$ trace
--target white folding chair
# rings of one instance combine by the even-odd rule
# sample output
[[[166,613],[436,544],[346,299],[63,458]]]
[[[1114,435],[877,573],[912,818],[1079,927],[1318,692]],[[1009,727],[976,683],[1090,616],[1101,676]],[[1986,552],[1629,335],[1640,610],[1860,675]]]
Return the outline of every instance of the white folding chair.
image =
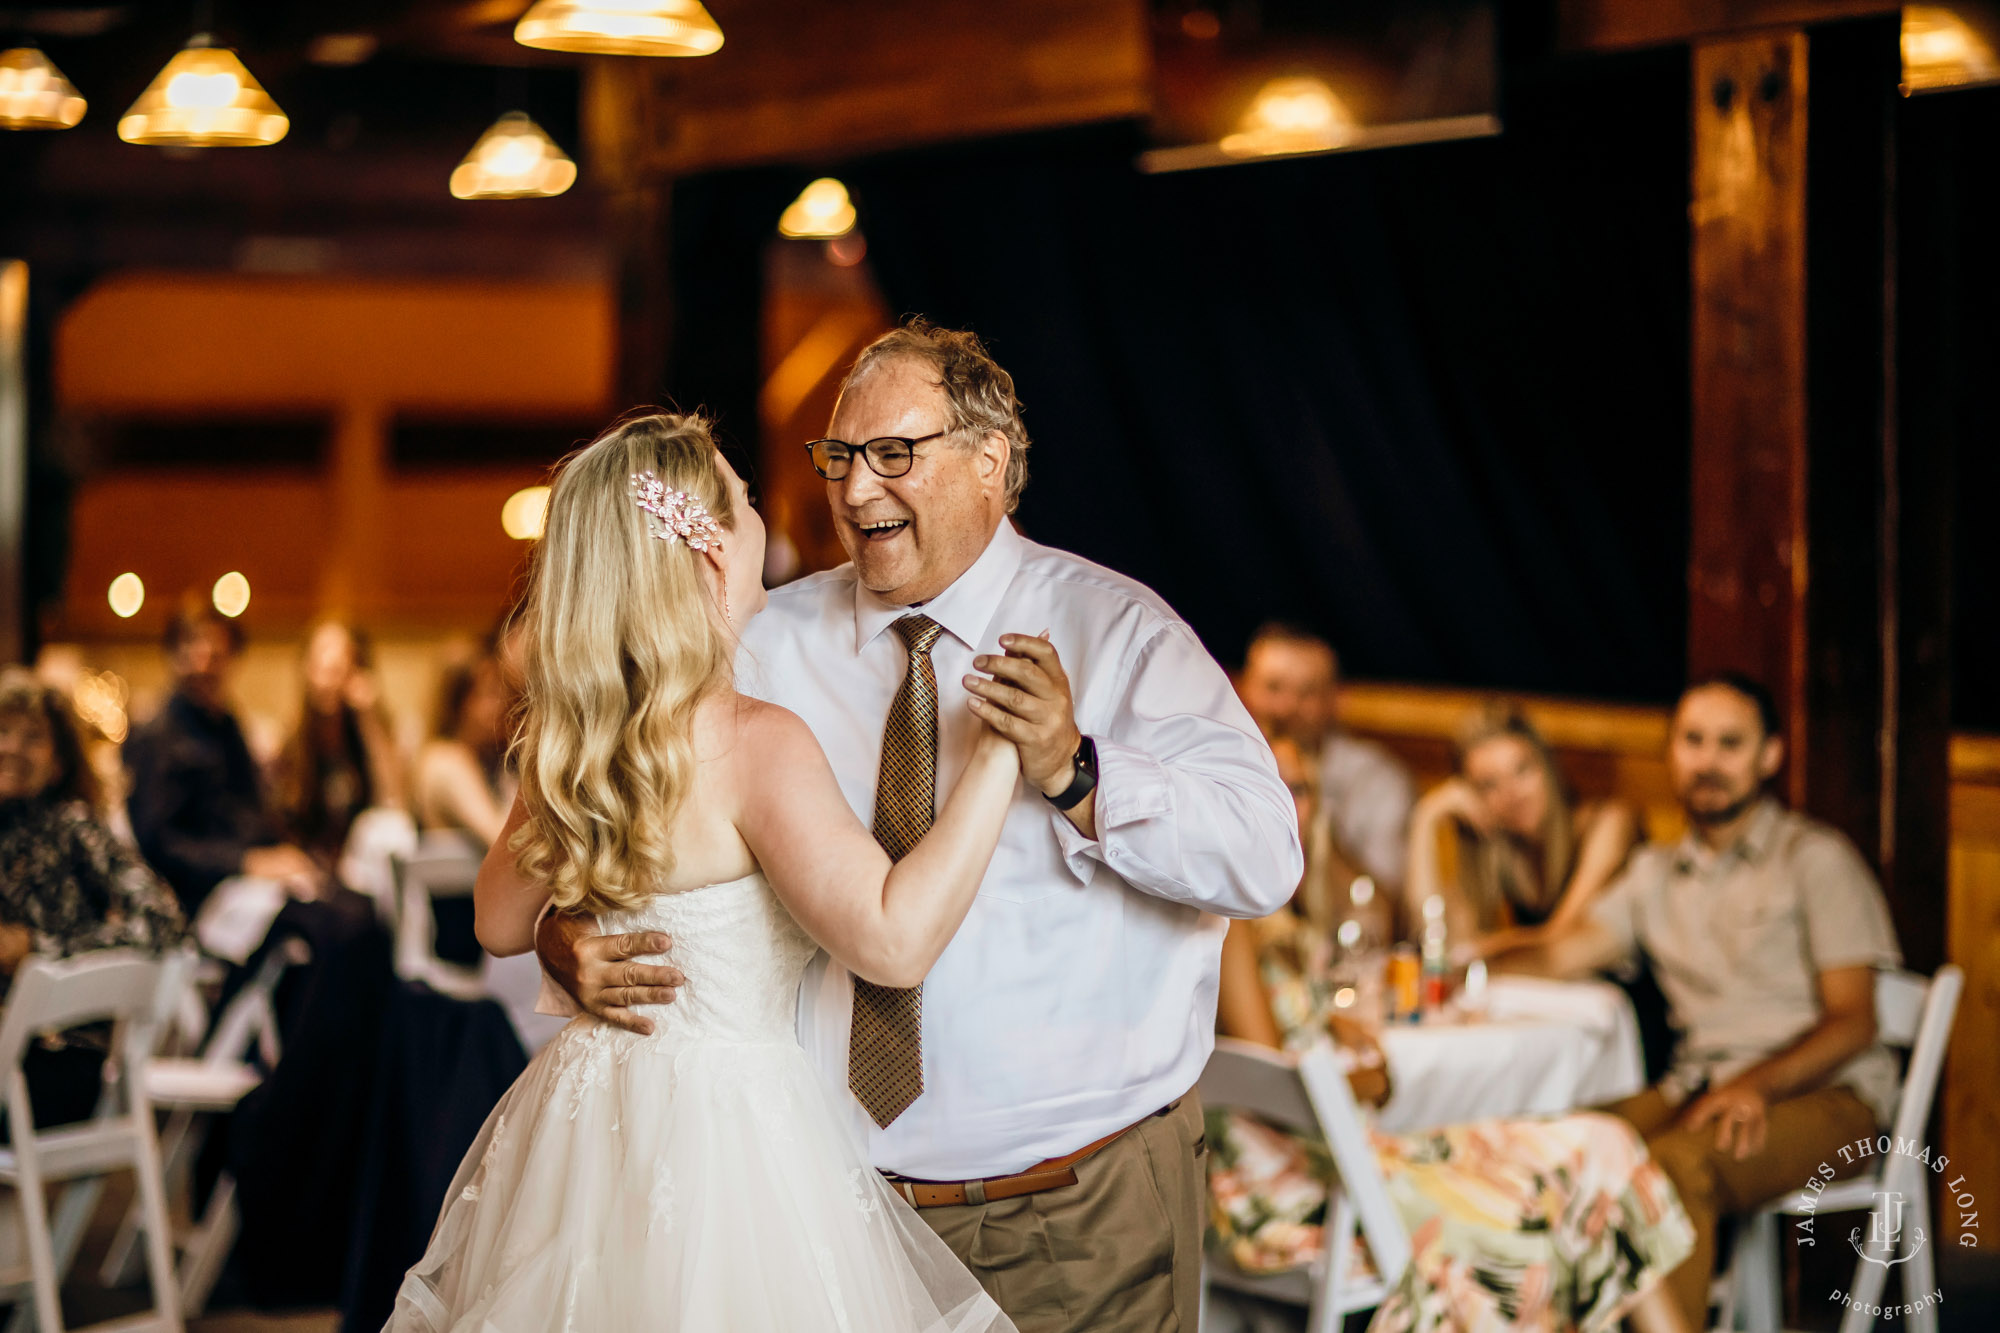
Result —
[[[95,1119],[42,1132],[35,1129],[22,1061],[38,1034],[107,1019],[115,1023],[111,1057],[106,1063],[107,1094],[116,1071],[141,1068],[152,1051],[160,1026],[170,1019],[193,964],[189,954],[153,959],[132,950],[105,950],[65,960],[32,959],[17,973],[0,1022],[0,1068],[5,1070],[10,1145],[0,1151],[0,1183],[14,1188],[27,1252],[27,1265],[0,1273],[0,1300],[30,1292],[39,1333],[63,1333],[57,1239],[49,1223],[46,1185],[128,1168],[134,1173],[146,1234],[146,1259],[153,1300],[150,1312],[99,1326],[121,1331],[183,1329],[168,1239],[166,1199],[152,1107],[142,1078],[117,1080],[122,1109],[107,1099]]]
[[[1206,1254],[1202,1272],[1202,1305],[1205,1312],[1211,1286],[1308,1308],[1307,1333],[1335,1333],[1345,1314],[1378,1306],[1397,1283],[1412,1254],[1409,1237],[1388,1193],[1359,1110],[1331,1043],[1322,1042],[1294,1058],[1267,1048],[1220,1037],[1197,1085],[1204,1107],[1245,1111],[1287,1131],[1325,1137],[1338,1178],[1331,1188],[1321,1253],[1311,1268],[1276,1274],[1247,1274],[1224,1255]],[[1376,1273],[1372,1278],[1359,1278],[1350,1271],[1357,1232],[1364,1239]]]
[[[471,897],[483,854],[469,838],[450,832],[425,833],[413,854],[390,856],[397,886],[396,971],[401,978],[424,982],[442,994],[462,999],[482,999],[487,993],[479,968],[452,963],[438,957],[435,951],[436,923],[432,905],[435,900]]]
[[[1782,1320],[1783,1271],[1780,1232],[1783,1217],[1867,1210],[1870,1236],[1878,1233],[1884,1195],[1900,1195],[1908,1219],[1896,1254],[1904,1291],[1912,1297],[1934,1290],[1934,1266],[1928,1229],[1932,1220],[1927,1170],[1921,1161],[1893,1152],[1866,1175],[1830,1183],[1815,1195],[1802,1190],[1782,1197],[1741,1218],[1730,1268],[1723,1282],[1717,1329],[1778,1333]],[[1879,971],[1875,987],[1878,1038],[1885,1044],[1910,1050],[1890,1139],[1920,1143],[1929,1119],[1963,983],[1962,969],[1946,964],[1930,979],[1906,971]],[[1876,1322],[1866,1309],[1880,1305],[1889,1267],[1860,1258],[1850,1285],[1851,1302],[1843,1312],[1839,1333],[1866,1333]],[[1906,1316],[1913,1333],[1937,1333],[1937,1309],[1929,1305]]]
[[[173,1232],[173,1243],[181,1258],[178,1276],[183,1317],[201,1315],[240,1230],[233,1177],[226,1170],[218,1177],[199,1219],[193,1216],[193,1170],[213,1117],[233,1111],[247,1093],[259,1086],[280,1055],[273,995],[280,976],[294,959],[283,949],[273,949],[223,1010],[199,1057],[156,1056],[145,1065],[145,1084],[154,1107],[169,1114],[161,1136],[164,1176],[170,1195],[190,1221]],[[106,1285],[117,1286],[131,1280],[144,1219],[136,1205],[126,1216],[107,1253],[100,1275]],[[257,1062],[245,1057],[254,1050]]]

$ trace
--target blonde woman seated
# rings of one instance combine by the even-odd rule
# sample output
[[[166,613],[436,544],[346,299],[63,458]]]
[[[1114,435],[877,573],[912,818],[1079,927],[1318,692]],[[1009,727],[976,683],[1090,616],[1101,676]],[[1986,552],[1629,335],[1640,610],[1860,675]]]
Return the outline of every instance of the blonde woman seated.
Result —
[[[514,696],[499,656],[487,652],[473,661],[454,663],[446,669],[440,689],[435,735],[419,751],[415,773],[415,813],[419,827],[425,831],[454,830],[470,833],[488,847],[500,836],[512,798],[512,783],[504,768]]]
[[[1509,707],[1495,706],[1476,717],[1456,743],[1457,775],[1420,798],[1413,812],[1406,902],[1411,921],[1422,921],[1426,900],[1440,897],[1453,953],[1462,961],[1528,941],[1582,919],[1593,901],[1624,866],[1642,833],[1635,809],[1619,800],[1577,804],[1544,739],[1524,716]],[[1455,868],[1445,867],[1446,845],[1454,852]]]
[[[1630,1126],[1608,1115],[1582,1113],[1550,1118],[1488,1121],[1405,1135],[1371,1134],[1373,1148],[1412,1243],[1411,1265],[1370,1324],[1372,1333],[1468,1333],[1472,1330],[1602,1333],[1628,1317],[1641,1333],[1689,1333],[1688,1326],[1660,1282],[1693,1248],[1692,1228],[1672,1188]],[[1247,1271],[1277,1271],[1311,1264],[1321,1247],[1332,1164],[1325,1148],[1232,1112],[1210,1111],[1207,1123],[1212,1231],[1236,1264]],[[1393,1074],[1368,1031],[1333,1012],[1333,987],[1314,961],[1325,956],[1312,927],[1291,907],[1260,921],[1232,921],[1224,946],[1219,1015],[1224,1034],[1279,1049],[1299,1050],[1329,1035],[1354,1056],[1350,1084],[1364,1105],[1386,1102]],[[1288,783],[1305,767],[1295,749],[1273,745]]]

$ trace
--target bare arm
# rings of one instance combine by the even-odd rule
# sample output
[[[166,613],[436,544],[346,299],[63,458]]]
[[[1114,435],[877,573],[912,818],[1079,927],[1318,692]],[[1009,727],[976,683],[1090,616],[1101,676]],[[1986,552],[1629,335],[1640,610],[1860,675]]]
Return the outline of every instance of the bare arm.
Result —
[[[1733,1151],[1739,1160],[1762,1150],[1766,1141],[1768,1104],[1818,1088],[1844,1064],[1876,1039],[1873,968],[1865,964],[1820,971],[1817,979],[1822,1011],[1820,1021],[1792,1044],[1739,1074],[1735,1079],[1698,1097],[1681,1112],[1679,1123],[1692,1130],[1715,1124],[1718,1150]]]
[[[499,832],[490,844],[475,883],[475,933],[482,947],[498,958],[526,952],[534,947],[536,923],[549,897],[545,887],[527,880],[518,867],[511,842],[526,818],[525,807],[517,797]]]
[[[1222,1034],[1275,1049],[1282,1048],[1282,1037],[1263,984],[1258,963],[1254,927],[1249,920],[1233,919],[1229,923],[1222,950],[1218,1013],[1218,1026]]]
[[[1621,871],[1641,837],[1636,811],[1622,801],[1606,801],[1586,831],[1575,868],[1561,898],[1543,929],[1551,933],[1562,931],[1584,919],[1599,894]]]
[[[615,1025],[650,1034],[652,1023],[632,1012],[634,1005],[671,1003],[684,978],[677,967],[633,961],[639,956],[664,953],[672,947],[672,936],[657,932],[609,936],[598,935],[595,919],[587,915],[542,912],[549,898],[545,887],[527,879],[518,868],[510,842],[527,816],[517,797],[501,831],[488,850],[475,884],[475,933],[486,951],[501,957],[536,950],[547,974],[584,1010]]]
[[[1536,926],[1506,928],[1478,941],[1467,951],[1466,957],[1492,958],[1538,945],[1586,923],[1594,903],[1627,863],[1641,836],[1636,813],[1624,802],[1612,801],[1605,805],[1585,830],[1575,869],[1557,905],[1547,921]]]
[[[1494,952],[1490,964],[1494,970],[1562,979],[1579,979],[1616,963],[1625,956],[1625,951],[1611,931],[1586,915],[1561,932],[1541,931],[1525,937],[1508,936],[1509,942]]]
[[[435,743],[427,747],[420,760],[418,815],[424,819],[439,818],[440,822],[471,831],[491,847],[500,841],[504,832],[511,833],[508,810],[501,807],[469,749],[457,744]]]
[[[1410,847],[1405,886],[1405,917],[1410,934],[1417,935],[1424,925],[1423,905],[1431,895],[1443,900],[1447,932],[1450,939],[1466,943],[1479,937],[1478,911],[1463,889],[1463,875],[1446,876],[1440,849],[1444,837],[1461,825],[1478,833],[1485,818],[1484,809],[1469,784],[1455,777],[1426,793],[1416,804],[1411,815]]]
[[[994,851],[1020,775],[1016,746],[984,728],[970,760],[929,831],[901,861],[893,863],[854,816],[815,737],[800,719],[784,710],[766,704],[746,719],[738,746],[738,830],[776,892],[804,928],[837,960],[862,978],[888,987],[919,985],[968,912]]]

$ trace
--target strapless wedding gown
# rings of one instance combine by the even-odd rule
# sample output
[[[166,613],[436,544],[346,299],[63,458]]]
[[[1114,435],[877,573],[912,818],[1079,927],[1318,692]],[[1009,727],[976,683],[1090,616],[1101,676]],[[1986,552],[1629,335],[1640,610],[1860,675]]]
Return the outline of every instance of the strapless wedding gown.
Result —
[[[795,1038],[795,1012],[800,975],[816,948],[758,874],[745,879],[649,900],[642,908],[601,917],[606,934],[658,929],[673,935],[673,961],[688,978],[673,1004],[644,1008],[656,1031],[645,1037],[582,1016],[542,1050],[492,1113],[457,1174],[424,1259],[405,1276],[389,1333],[820,1333],[1012,1333],[1014,1328],[947,1248],[871,1168]]]

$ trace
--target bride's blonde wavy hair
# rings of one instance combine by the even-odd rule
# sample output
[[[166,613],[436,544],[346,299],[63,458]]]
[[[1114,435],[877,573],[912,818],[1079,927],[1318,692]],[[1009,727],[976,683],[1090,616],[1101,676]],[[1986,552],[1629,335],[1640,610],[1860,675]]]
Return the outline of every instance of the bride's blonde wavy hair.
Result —
[[[523,724],[514,746],[526,819],[511,844],[527,877],[548,884],[557,909],[596,912],[634,907],[657,890],[675,864],[670,834],[696,770],[692,725],[700,701],[732,684],[734,641],[714,606],[704,554],[653,537],[631,493],[633,474],[651,471],[668,487],[689,493],[733,532],[734,504],[707,422],[701,416],[651,412],[626,417],[558,466],[542,536],[534,549],[523,609],[526,677]]]

